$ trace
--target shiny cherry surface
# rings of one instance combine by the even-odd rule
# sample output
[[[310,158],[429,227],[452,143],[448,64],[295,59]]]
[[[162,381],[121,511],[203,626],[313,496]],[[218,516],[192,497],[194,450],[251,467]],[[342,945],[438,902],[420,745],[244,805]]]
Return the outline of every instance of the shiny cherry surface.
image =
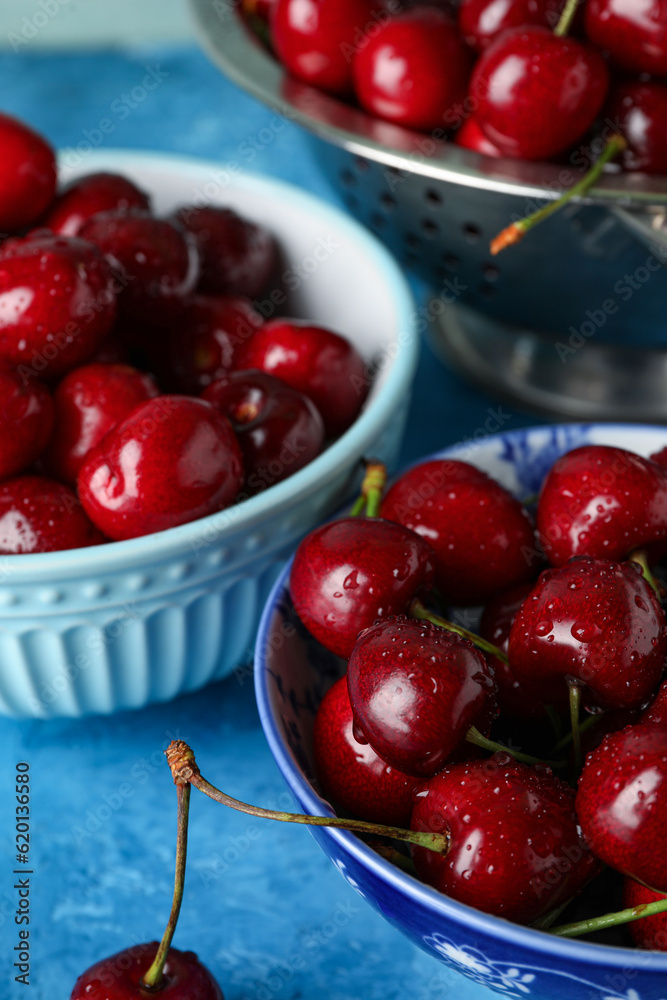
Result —
[[[154,995],[167,1000],[223,1000],[223,995],[215,979],[193,952],[183,952],[171,947],[168,953],[164,969],[162,986],[157,990],[145,990],[140,985],[142,977],[148,971],[159,946],[156,942],[135,945],[97,962],[79,976],[71,993],[70,1000],[147,1000]]]
[[[458,13],[459,28],[467,44],[480,53],[503,32],[509,29],[529,25],[541,25],[552,29],[557,25],[559,17],[564,5],[564,0],[462,0]]]
[[[584,5],[585,27],[588,36],[594,44],[609,51],[614,61],[619,66],[634,73],[649,73],[659,76],[667,75],[667,0],[590,0]]]
[[[51,435],[54,419],[54,404],[50,393],[47,388],[34,378],[24,381],[14,370],[0,366],[0,480],[14,475],[29,467],[45,448]]]
[[[76,236],[85,221],[99,212],[135,208],[148,210],[150,206],[150,197],[129,180],[121,175],[107,172],[98,172],[86,175],[71,182],[60,191],[43,220],[43,224],[57,234],[68,236]]]
[[[0,147],[2,151],[0,162],[0,233],[5,234],[15,232],[36,222],[51,202],[55,194],[57,178],[54,151],[44,138],[24,123],[0,111]]]
[[[33,475],[24,475],[8,479],[0,484],[0,554],[11,554],[55,551],[85,547],[102,543],[106,539],[88,519],[77,496],[66,486],[49,478]]]
[[[667,174],[667,86],[657,82],[624,82],[613,89],[606,110],[606,117],[613,122],[628,143],[628,147],[622,154],[620,160],[625,170],[656,174]]]
[[[348,662],[348,688],[356,724],[364,738],[387,763],[407,774],[431,776],[445,766],[462,744],[468,729],[488,714],[488,702],[494,698],[495,686],[489,666],[481,653],[468,641],[431,623],[399,617],[381,621],[361,632]]]
[[[498,158],[504,155],[500,149],[492,143],[481,127],[476,117],[472,115],[465,119],[465,120],[456,134],[454,140],[455,144],[462,147],[487,156]]]
[[[417,534],[394,522],[375,518],[351,517],[337,520],[311,531],[300,544],[295,555],[290,577],[290,591],[296,611],[310,632],[327,648],[345,658],[350,656],[359,633],[380,618],[405,613],[414,597],[425,595],[433,581],[435,557],[430,545]]]
[[[134,537],[176,526],[217,511],[233,502],[242,484],[243,474],[241,452],[230,425],[209,403],[188,397],[159,396],[141,405],[104,437],[88,456],[79,473],[77,487],[86,512],[108,537],[117,540]]]

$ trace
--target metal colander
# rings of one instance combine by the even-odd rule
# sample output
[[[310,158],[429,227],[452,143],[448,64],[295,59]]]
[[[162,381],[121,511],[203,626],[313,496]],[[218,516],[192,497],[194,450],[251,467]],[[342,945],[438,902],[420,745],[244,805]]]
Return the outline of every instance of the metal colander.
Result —
[[[588,197],[555,215],[521,243],[495,258],[489,252],[489,240],[507,225],[557,196],[581,176],[572,166],[486,158],[448,143],[380,121],[287,75],[240,17],[238,0],[190,0],[203,43],[224,74],[279,114],[309,130],[321,169],[341,194],[350,212],[369,227],[408,268],[426,280],[434,293],[426,312],[434,345],[463,374],[493,393],[540,411],[580,419],[667,420],[667,325],[663,319],[667,297],[667,225],[667,178],[608,171]]]

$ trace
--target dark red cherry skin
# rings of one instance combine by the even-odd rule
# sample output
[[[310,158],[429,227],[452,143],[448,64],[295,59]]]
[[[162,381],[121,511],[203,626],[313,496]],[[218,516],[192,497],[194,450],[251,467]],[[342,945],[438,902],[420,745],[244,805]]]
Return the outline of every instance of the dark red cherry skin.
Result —
[[[96,244],[113,266],[119,290],[119,308],[124,318],[156,322],[173,320],[174,311],[181,307],[195,287],[199,271],[198,253],[194,241],[169,221],[155,218],[147,211],[133,210],[100,212],[83,223],[79,231],[80,236]]]
[[[277,248],[274,238],[268,230],[240,216],[231,209],[208,205],[200,207],[186,206],[178,210],[173,217],[180,227],[186,230],[196,240],[201,262],[198,290],[204,294],[244,296],[252,300],[265,289],[275,269],[277,261]]]
[[[353,737],[354,721],[347,688],[347,679],[343,676],[330,688],[320,705],[314,723],[313,742],[316,770],[324,795],[338,807],[368,821],[406,828],[409,824],[413,803],[413,792],[419,779],[404,774],[385,763],[368,744],[361,744]]]
[[[557,24],[564,5],[564,0],[462,0],[458,13],[459,28],[467,44],[480,53],[502,33],[508,29],[532,25],[539,25],[553,29]]]
[[[523,602],[533,590],[533,584],[522,584],[498,594],[486,605],[479,625],[479,634],[505,652],[507,652],[511,627]],[[531,693],[527,692],[515,677],[510,664],[494,656],[488,656],[493,671],[498,690],[498,706],[501,713],[516,718],[535,718],[544,715],[544,704]]]
[[[407,774],[430,777],[446,765],[462,744],[469,728],[488,715],[488,702],[494,699],[495,686],[490,668],[483,656],[470,642],[433,624],[399,616],[379,621],[359,635],[348,662],[348,690],[358,730],[372,747],[388,764]]]
[[[455,144],[462,147],[484,155],[496,158],[500,158],[504,155],[498,147],[493,144],[483,131],[476,117],[471,114],[463,123],[461,127],[457,132],[454,139]]]
[[[454,107],[465,98],[472,65],[472,58],[455,25],[445,13],[433,7],[417,7],[387,20],[356,54],[353,64],[354,90],[359,103],[371,114],[407,127],[423,130],[430,130],[447,123]]]
[[[2,151],[0,166],[0,235],[16,232],[36,222],[52,201],[56,190],[57,176],[54,150],[41,136],[24,123],[4,113],[0,113],[0,147]]]
[[[635,564],[581,557],[562,567],[544,571],[531,595],[521,605],[511,629],[508,649],[512,672],[527,690],[538,689],[547,703],[557,703],[565,693],[567,677],[578,679],[598,707],[624,709],[638,708],[653,694],[663,670],[667,651],[667,631],[664,612],[653,590],[646,582]]]
[[[667,538],[667,474],[653,462],[624,449],[600,445],[587,445],[568,452],[555,462],[543,483],[537,510],[538,535],[547,558],[552,565],[560,566],[576,555],[601,556],[612,559],[622,559],[635,549]]]
[[[17,368],[26,377],[41,375],[50,377],[62,374],[90,357],[109,333],[115,317],[116,302],[111,271],[107,262],[95,246],[78,238],[61,237],[44,230],[28,238],[8,240],[0,249],[0,359]]]
[[[127,416],[139,404],[158,395],[159,390],[151,376],[127,365],[91,363],[75,369],[67,374],[57,387],[54,395],[55,407],[55,423],[53,436],[47,454],[48,466],[56,477],[66,482],[75,483],[80,469],[89,453],[111,429]]]
[[[489,138],[505,155],[530,160],[550,159],[568,148],[590,128],[603,105],[607,93],[609,77],[603,58],[598,52],[571,38],[556,36],[546,28],[531,26],[506,32],[487,48],[477,63],[471,81],[471,93],[479,96],[477,115],[480,125]]]
[[[619,872],[641,881],[660,892],[667,892],[667,825],[664,820],[667,803],[667,727],[656,723],[645,723],[627,727],[606,737],[598,748],[587,756],[578,786],[576,808],[584,835],[594,853],[605,863]]]
[[[621,154],[620,161],[626,171],[639,171],[651,174],[667,174],[667,130],[664,125],[667,120],[667,86],[656,82],[624,82],[612,89],[605,116],[627,140],[628,148]]]
[[[77,489],[88,516],[108,537],[117,540],[140,536],[179,525],[222,509],[234,501],[243,481],[242,457],[230,423],[207,402],[187,397],[166,395],[140,404],[90,452],[78,475]]]
[[[148,971],[159,946],[156,942],[135,945],[97,962],[79,976],[71,993],[70,1000],[146,1000],[151,996],[156,995],[165,1000],[224,1000],[219,986],[207,968],[201,963],[193,952],[184,952],[170,947],[164,969],[162,983],[158,991],[146,990],[140,986],[142,978]]]
[[[57,234],[68,236],[76,236],[84,222],[99,212],[135,208],[148,210],[150,206],[150,197],[129,180],[121,175],[107,172],[99,172],[86,175],[71,182],[61,190],[43,220],[43,224]]]
[[[659,76],[667,75],[667,0],[589,0],[584,6],[585,30],[591,41],[600,48],[608,51],[617,65],[634,73],[649,73]]]
[[[429,543],[402,525],[382,519],[350,517],[337,520],[313,530],[301,542],[296,552],[290,576],[290,590],[295,609],[308,630],[328,649],[345,658],[350,656],[360,631],[370,627],[378,619],[406,613],[413,598],[425,595],[433,582],[435,557]]]
[[[520,923],[529,923],[578,893],[599,870],[599,864],[581,836],[574,807],[574,792],[545,767],[532,768],[513,760],[507,753],[496,753],[493,758],[449,765],[418,790],[410,824],[412,829],[451,833],[451,847],[446,857],[418,846],[411,849],[419,877],[451,898],[484,911]]]
[[[201,396],[228,419],[235,433],[242,452],[245,472],[244,492],[255,494],[293,475],[320,454],[324,445],[324,427],[321,416],[312,402],[306,397],[278,379],[263,372],[250,370],[233,372],[210,385]]]
[[[78,498],[68,487],[52,479],[35,475],[22,475],[0,482],[0,554],[13,554],[57,551],[85,547],[98,544],[106,540],[97,528],[88,519]]]
[[[351,66],[354,55],[366,44],[378,28],[389,16],[375,0],[276,0],[271,19],[272,42],[279,59],[292,75],[323,90],[340,95],[347,95],[352,89]]]
[[[367,397],[370,385],[370,378],[363,358],[346,338],[330,330],[301,321],[277,319],[267,323],[238,348],[235,362],[238,369],[260,369],[281,379],[311,399],[321,414],[328,437],[336,437],[345,431],[356,419]]]
[[[635,945],[648,950],[667,951],[667,912],[650,917],[645,917],[631,922],[626,925],[628,931]],[[657,892],[631,878],[626,877],[623,882],[623,889],[622,908],[633,908],[645,905],[665,899],[665,895]]]
[[[519,502],[501,486],[480,470],[464,462],[447,460],[422,463],[409,470],[392,486],[382,504],[381,515],[405,525],[428,540],[436,554],[436,583],[446,602],[461,606],[485,603],[496,593],[532,579],[534,575],[535,543],[533,526],[527,513]]]
[[[651,701],[642,712],[638,720],[640,723],[649,722],[655,722],[667,726],[667,681],[664,681]]]
[[[26,469],[35,461],[45,448],[51,435],[54,419],[54,404],[50,393],[47,388],[34,378],[24,381],[15,370],[0,366],[0,480],[16,474]]]
[[[168,334],[167,359],[168,371],[164,372],[164,337],[155,339],[153,347],[155,368],[160,372],[162,382],[167,388],[190,394],[197,394],[218,379],[228,374],[235,366],[235,352],[264,322],[263,317],[254,308],[249,299],[239,296],[204,296],[196,295],[185,308],[177,323],[171,327]]]

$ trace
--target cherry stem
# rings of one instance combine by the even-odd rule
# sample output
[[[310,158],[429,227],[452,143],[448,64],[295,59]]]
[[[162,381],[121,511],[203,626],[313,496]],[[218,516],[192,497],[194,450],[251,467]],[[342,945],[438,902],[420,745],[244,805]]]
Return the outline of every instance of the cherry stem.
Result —
[[[457,634],[467,639],[482,651],[496,657],[506,664],[510,663],[507,656],[503,650],[462,626],[457,625],[427,609],[418,598],[411,602],[409,609],[409,614],[416,619],[428,621],[446,630]]]
[[[580,720],[581,688],[577,681],[572,679],[568,679],[570,716],[572,741],[575,772],[577,775],[581,772],[582,764],[581,731]]]
[[[412,858],[399,851],[393,846],[382,841],[374,841],[368,840],[368,846],[370,847],[384,859],[388,861],[396,867],[400,868],[408,874],[417,877],[417,873]]]
[[[491,241],[490,248],[492,254],[496,255],[504,249],[521,241],[527,232],[553,214],[557,212],[573,198],[584,195],[596,182],[602,173],[606,163],[628,147],[626,141],[621,135],[614,135],[607,140],[605,147],[594,165],[581,180],[571,187],[558,199],[524,218],[514,222],[500,233]]]
[[[190,796],[190,784],[177,784],[177,796],[178,806],[176,860],[174,890],[171,910],[168,923],[153,962],[143,978],[141,985],[150,990],[158,990],[161,986],[164,967],[177,924],[183,895],[187,852],[188,824]]]
[[[553,924],[572,901],[572,897],[555,909],[545,914],[530,924],[533,929],[543,930],[547,930],[551,928]]]
[[[646,551],[639,549],[630,553],[628,559],[638,565],[641,569],[642,575],[646,581],[660,599],[662,596],[660,585],[653,574],[648,563],[648,559]]]
[[[531,756],[507,747],[484,736],[476,727],[472,726],[466,734],[466,741],[493,753],[501,752],[507,754],[520,762],[533,765],[537,764],[547,766],[555,769],[564,767],[567,762],[563,760],[553,761],[545,760]]]
[[[366,470],[361,487],[361,494],[354,504],[349,516],[359,516],[363,514],[369,517],[377,517],[379,513],[383,491],[386,484],[387,474],[385,465],[376,460],[368,460],[366,464]]]
[[[599,718],[597,715],[589,715],[584,721],[579,723],[579,733],[582,734],[595,725]],[[573,730],[565,734],[555,745],[552,752],[557,752],[565,748],[569,743],[573,741]]]
[[[448,854],[450,843],[449,834],[425,831],[407,830],[401,828],[359,820],[334,817],[322,817],[271,810],[247,804],[231,797],[214,786],[202,777],[193,753],[187,744],[182,741],[173,741],[165,752],[176,784],[188,783],[216,801],[238,811],[260,818],[264,818],[291,823],[314,826],[333,827],[376,836],[389,837],[422,847],[443,855]]]
[[[555,36],[563,37],[567,35],[571,26],[575,14],[578,7],[582,0],[568,0],[564,8],[557,25],[554,30]]]
[[[592,918],[555,927],[550,930],[552,934],[565,937],[576,937],[628,923],[645,917],[654,916],[667,911],[667,895],[661,899],[650,903],[639,904],[634,907]]]

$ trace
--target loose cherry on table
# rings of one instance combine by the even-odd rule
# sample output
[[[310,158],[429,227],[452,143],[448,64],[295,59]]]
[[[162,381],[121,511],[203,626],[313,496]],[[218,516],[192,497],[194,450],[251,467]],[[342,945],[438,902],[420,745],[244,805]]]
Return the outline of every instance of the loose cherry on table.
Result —
[[[172,219],[195,239],[199,252],[201,268],[197,289],[202,293],[217,295],[237,295],[254,299],[264,290],[276,267],[278,254],[275,241],[270,232],[263,227],[239,215],[231,209],[212,205],[199,206],[185,206],[176,211]]]
[[[101,440],[110,431],[138,405],[158,395],[159,391],[152,377],[127,365],[91,363],[77,368],[67,374],[54,391],[55,421],[53,435],[46,455],[48,468],[61,480],[75,484],[80,469],[89,453]]]
[[[518,500],[482,471],[467,463],[449,459],[422,463],[405,472],[387,493],[381,508],[381,516],[401,523],[427,539],[436,553],[436,582],[445,602],[456,605],[483,604],[496,593],[532,579],[539,559],[535,546],[534,530],[529,516]]]
[[[232,504],[243,482],[242,456],[230,423],[207,402],[183,396],[164,395],[148,401],[134,409],[128,417],[111,430],[89,454],[79,473],[77,487],[84,508],[92,521],[110,538],[116,540],[131,538],[172,527],[207,515]]]
[[[649,73],[659,76],[667,75],[667,0],[626,0],[622,2],[615,0],[589,0],[584,6],[585,29],[588,36],[597,46],[608,51],[617,65],[634,73]]]
[[[57,177],[55,155],[54,151],[44,138],[24,123],[4,113],[0,113],[0,147],[2,151],[2,159],[0,163],[0,239],[9,234],[14,233],[36,222],[52,201],[56,189]]]
[[[482,52],[501,34],[508,29],[533,25],[555,28],[564,7],[565,0],[462,0],[458,13],[459,28],[467,44],[477,51]]]
[[[0,485],[0,554],[11,554],[55,551],[80,548],[99,544],[107,540],[86,515],[80,501],[71,489],[56,480],[36,475],[22,475],[4,480]]]
[[[76,236],[84,222],[99,212],[135,208],[146,210],[150,208],[150,197],[128,179],[121,175],[108,172],[98,172],[89,174],[72,181],[61,190],[49,209],[43,220],[44,225],[59,235]]]
[[[237,369],[258,369],[280,378],[295,389],[311,399],[321,414],[328,438],[338,436],[352,424],[360,412],[370,387],[370,378],[364,359],[346,338],[328,329],[305,322],[289,319],[276,319],[265,324],[237,349],[235,363]]]
[[[426,130],[457,125],[460,117],[455,108],[465,98],[472,65],[472,57],[455,24],[444,12],[432,7],[417,7],[388,19],[356,53],[353,64],[354,91],[362,107],[372,114],[407,127]]]
[[[325,435],[322,418],[313,403],[306,397],[279,379],[260,371],[233,371],[212,383],[201,396],[231,423],[242,453],[245,473],[244,490],[251,494],[256,494],[294,474],[319,455],[323,448]]]
[[[627,141],[627,148],[621,156],[621,162],[625,170],[638,171],[650,174],[667,174],[667,137],[665,126],[667,119],[667,86],[657,82],[630,82],[622,82],[612,89],[606,109],[606,118],[612,121]]]
[[[54,404],[50,393],[47,388],[34,378],[24,381],[14,369],[0,365],[0,479],[4,479],[28,468],[43,451],[51,436],[54,420]]]
[[[107,261],[93,244],[82,239],[57,236],[44,229],[23,239],[11,239],[0,247],[0,360],[18,368],[25,377],[40,375],[47,377],[60,375],[91,357],[110,331],[116,314],[116,300],[111,270]]]

